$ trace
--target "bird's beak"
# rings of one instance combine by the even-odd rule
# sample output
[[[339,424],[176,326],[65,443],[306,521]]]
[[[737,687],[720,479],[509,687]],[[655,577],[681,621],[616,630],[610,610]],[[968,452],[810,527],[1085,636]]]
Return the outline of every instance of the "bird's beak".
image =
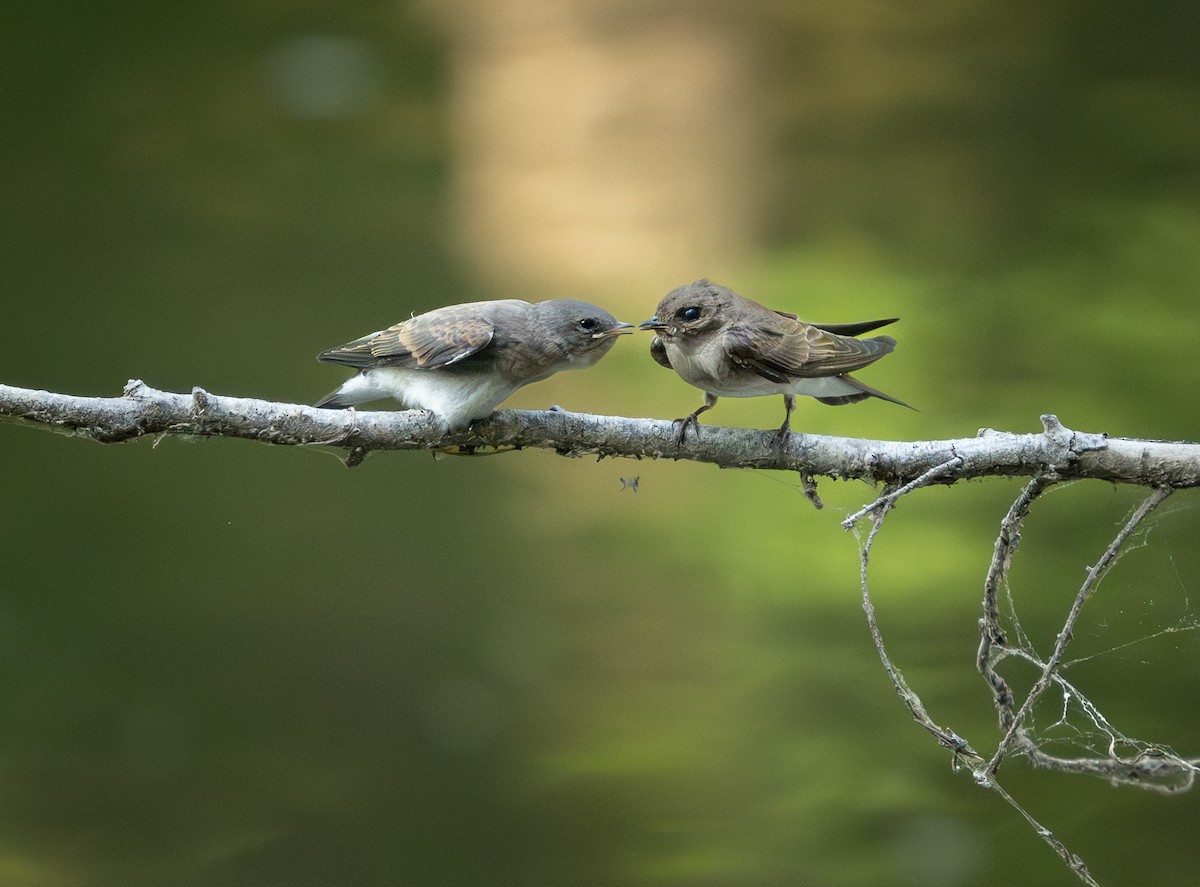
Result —
[[[632,333],[636,331],[634,325],[627,323],[620,323],[614,328],[593,334],[592,339],[598,339],[613,336],[617,336]]]
[[[639,324],[638,329],[644,331],[654,331],[656,332],[664,330],[669,326],[666,323],[659,321],[657,317],[652,317]]]

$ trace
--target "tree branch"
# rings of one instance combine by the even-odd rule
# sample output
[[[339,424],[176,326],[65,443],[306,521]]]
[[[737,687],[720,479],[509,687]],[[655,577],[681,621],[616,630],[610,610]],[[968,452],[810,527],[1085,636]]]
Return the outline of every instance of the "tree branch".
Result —
[[[984,758],[975,751],[968,742],[951,729],[939,725],[933,721],[917,693],[911,689],[901,670],[895,665],[887,651],[870,594],[868,576],[871,549],[889,511],[899,497],[915,488],[912,484],[889,490],[864,512],[874,510],[874,516],[871,529],[863,542],[855,521],[850,524],[860,542],[860,578],[863,607],[872,639],[893,687],[916,722],[936,738],[939,744],[952,752],[954,770],[964,766],[973,773],[976,783],[997,793],[1024,818],[1040,839],[1053,849],[1077,878],[1090,887],[1099,887],[1080,857],[1069,850],[1061,840],[1023,807],[997,780],[994,773],[984,770]]]
[[[1035,703],[1050,686],[1065,655],[1066,648],[1072,639],[1075,625],[1084,605],[1094,593],[1100,582],[1120,555],[1125,543],[1146,516],[1173,492],[1170,487],[1159,487],[1147,497],[1108,546],[1097,564],[1088,569],[1086,578],[1074,600],[1062,630],[1057,635],[1052,653],[1043,666],[1042,671],[1017,713],[1006,715],[1007,728],[1003,739],[986,768],[987,777],[994,777],[1005,755],[1016,739]]]
[[[455,449],[464,453],[483,448],[545,448],[570,456],[584,455],[684,459],[731,467],[800,471],[812,475],[890,483],[911,481],[942,465],[937,483],[982,476],[1045,476],[1052,479],[1091,478],[1114,482],[1178,488],[1200,486],[1200,444],[1117,439],[1065,429],[1054,416],[1043,416],[1043,434],[1013,434],[983,429],[975,439],[908,442],[880,441],[794,433],[786,447],[779,449],[775,432],[705,426],[682,445],[675,444],[671,421],[587,415],[553,409],[546,411],[502,410],[465,432],[447,435],[431,415],[422,411],[323,410],[301,405],[214,395],[197,388],[189,395],[163,392],[131,379],[120,398],[82,397],[0,385],[0,415],[108,444],[157,435],[238,437],[280,445],[325,445],[347,449],[350,466],[374,450]]]
[[[422,411],[322,410],[307,406],[212,395],[196,387],[190,395],[164,392],[131,380],[120,398],[79,397],[0,385],[0,417],[107,443],[164,435],[237,437],[281,445],[324,445],[346,449],[346,465],[357,465],[370,451],[422,449],[469,453],[485,449],[545,448],[566,456],[584,455],[684,459],[731,467],[800,471],[806,494],[819,507],[814,475],[885,483],[884,494],[843,522],[857,532],[858,520],[873,514],[872,528],[861,546],[860,574],[863,603],[871,635],[891,682],[916,721],[953,753],[955,765],[969,768],[978,783],[1001,794],[1086,885],[1096,885],[1082,860],[1019,804],[996,780],[997,767],[1007,753],[1022,752],[1044,767],[1105,775],[1114,781],[1154,783],[1163,792],[1189,788],[1198,764],[1157,747],[1129,741],[1112,729],[1099,713],[1089,708],[1093,720],[1112,740],[1112,757],[1067,760],[1045,754],[1025,729],[1025,720],[1038,697],[1056,682],[1084,704],[1086,700],[1060,675],[1064,651],[1079,611],[1138,524],[1172,489],[1200,486],[1200,444],[1118,439],[1066,429],[1054,415],[1042,415],[1043,433],[1014,434],[982,429],[976,438],[938,441],[894,442],[793,434],[781,449],[776,432],[706,426],[678,445],[672,421],[575,414],[555,408],[547,411],[502,411],[462,433],[448,434],[430,414]],[[1032,478],[1003,521],[987,577],[977,665],[992,689],[1005,735],[989,763],[955,732],[934,722],[887,653],[868,589],[867,576],[871,547],[890,509],[901,496],[925,486],[984,476],[1024,476]],[[1078,477],[1141,485],[1155,490],[1090,570],[1067,620],[1032,692],[1016,712],[1011,688],[996,670],[1001,659],[1026,652],[1010,646],[1003,630],[998,599],[1031,504],[1053,483]],[[1131,760],[1116,757],[1117,745],[1132,745],[1138,752]]]

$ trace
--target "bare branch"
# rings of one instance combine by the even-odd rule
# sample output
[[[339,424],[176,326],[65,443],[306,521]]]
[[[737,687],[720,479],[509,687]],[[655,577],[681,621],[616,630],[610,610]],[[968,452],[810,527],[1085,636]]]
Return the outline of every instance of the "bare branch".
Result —
[[[993,691],[993,698],[1005,738],[994,760],[997,766],[1005,748],[1026,756],[1034,766],[1066,772],[1100,776],[1114,782],[1169,794],[1188,790],[1194,782],[1200,759],[1185,759],[1170,750],[1131,740],[1123,736],[1085,695],[1063,677],[1059,669],[1053,669],[1024,647],[1010,645],[1002,623],[999,594],[1018,546],[1024,521],[1034,501],[1052,485],[1046,478],[1037,477],[1024,488],[1001,523],[985,585],[977,668]],[[1035,739],[1016,711],[1013,691],[996,667],[1009,656],[1029,661],[1084,709],[1088,718],[1110,738],[1107,757],[1068,757],[1047,753]],[[1110,545],[1100,563],[1091,571],[1059,638],[1068,637],[1083,602],[1101,578],[1096,569],[1111,567],[1118,552]],[[1134,527],[1166,494],[1157,490],[1133,517]],[[1113,544],[1118,545],[1133,529],[1128,526]],[[1123,746],[1129,753],[1120,753]]]
[[[893,490],[879,500],[882,504],[876,509],[871,528],[864,542],[860,537],[860,580],[862,603],[871,636],[885,670],[895,690],[915,721],[937,739],[940,745],[952,751],[956,768],[961,762],[973,766],[981,765],[985,759],[974,751],[967,742],[954,731],[936,724],[929,715],[917,693],[912,690],[900,669],[895,665],[887,651],[880,628],[876,619],[875,610],[869,591],[868,574],[871,549],[887,515],[901,491]],[[859,535],[856,527],[854,533]]]
[[[1075,598],[1063,627],[1057,635],[1054,647],[1037,680],[1016,714],[1010,717],[1008,727],[1004,737],[986,768],[986,775],[994,776],[1008,750],[1013,746],[1017,734],[1035,703],[1050,685],[1061,664],[1066,648],[1072,639],[1075,624],[1082,609],[1118,557],[1125,543],[1145,517],[1172,493],[1171,487],[1162,486],[1155,489],[1142,503],[1107,547],[1098,562],[1088,570],[1087,576]]]
[[[1074,853],[1049,829],[1043,825],[1014,798],[984,766],[984,759],[956,732],[933,721],[916,692],[912,690],[900,669],[896,666],[887,652],[869,592],[868,571],[871,549],[889,511],[899,496],[916,487],[910,485],[889,490],[872,506],[876,512],[865,542],[860,539],[860,579],[863,608],[866,614],[869,630],[885,670],[897,693],[915,721],[937,739],[938,743],[952,752],[954,769],[965,767],[971,771],[977,784],[999,794],[1030,826],[1038,837],[1058,855],[1077,878],[1090,887],[1099,887],[1082,859]],[[859,536],[857,527],[851,522],[855,534]]]
[[[1186,792],[1192,788],[1200,771],[1200,757],[1186,758],[1163,746],[1131,738],[1121,733],[1088,697],[1062,675],[1060,670],[1051,675],[1052,682],[1063,691],[1065,699],[1073,701],[1080,706],[1084,714],[1107,739],[1106,754],[1087,757],[1067,757],[1046,752],[1022,721],[1018,726],[1009,751],[1024,755],[1033,766],[1065,773],[1089,775],[1106,779],[1111,783],[1134,787],[1167,795]],[[1028,649],[1009,648],[1007,654],[1025,660],[1040,670],[1046,665]],[[1016,723],[1009,699],[1008,718],[1002,717],[1002,722]]]
[[[794,433],[782,449],[775,432],[706,426],[682,445],[676,444],[671,421],[576,414],[561,410],[537,411],[503,410],[465,432],[448,435],[427,412],[322,410],[307,406],[214,395],[197,388],[190,394],[167,393],[131,380],[120,398],[81,397],[0,385],[0,416],[109,443],[157,435],[238,437],[280,445],[327,445],[348,450],[347,464],[356,464],[370,451],[456,448],[465,452],[483,448],[545,448],[570,456],[584,455],[684,459],[731,467],[797,471],[828,477],[903,484],[939,468],[938,483],[983,476],[1045,476],[1060,479],[1082,477],[1151,486],[1200,487],[1200,444],[1110,439],[1104,435],[1068,431],[1052,416],[1043,416],[1043,434],[1012,434],[985,430],[976,438],[901,443]]]
[[[985,582],[983,606],[984,614],[979,623],[981,642],[977,657],[977,669],[992,688],[994,700],[1000,719],[1000,728],[1007,733],[1011,729],[1014,718],[1014,699],[1012,691],[1006,680],[996,670],[997,664],[1012,652],[1002,626],[998,592],[1006,579],[1014,555],[1019,545],[1022,526],[1032,504],[1051,484],[1045,477],[1035,477],[1026,486],[1010,508],[1002,522]]]
[[[1095,775],[1117,782],[1167,794],[1187,791],[1194,783],[1200,759],[1186,759],[1167,749],[1124,737],[1092,702],[1061,674],[1064,654],[1083,606],[1122,553],[1124,544],[1148,514],[1171,493],[1171,487],[1158,487],[1136,510],[1088,574],[1076,596],[1049,659],[1044,662],[1022,646],[1010,646],[1001,623],[999,593],[1020,540],[1020,529],[1033,501],[1050,485],[1046,478],[1034,478],[1019,495],[1003,521],[985,584],[984,615],[980,621],[981,642],[976,667],[991,686],[1004,737],[986,768],[980,774],[984,781],[991,781],[1005,755],[1015,752],[1027,757],[1034,766],[1065,772]],[[1109,738],[1106,756],[1064,757],[1046,752],[1028,729],[1028,716],[1036,702],[1052,683],[1062,688],[1065,698],[1080,705],[1088,718]],[[1039,678],[1017,712],[1011,688],[997,670],[998,663],[1013,656],[1029,661],[1040,670]]]
[[[930,485],[941,478],[953,475],[962,464],[962,458],[957,456],[952,459],[931,468],[915,479],[886,493],[843,520],[842,524],[844,528],[849,529],[860,519],[870,513],[882,508],[889,508],[902,496],[916,489]]]
[[[987,787],[999,794],[1012,808],[1022,816],[1034,831],[1064,862],[1070,871],[1081,881],[1090,887],[1101,887],[1090,873],[1082,858],[1070,851],[1054,833],[1039,822],[997,782],[993,779]]]

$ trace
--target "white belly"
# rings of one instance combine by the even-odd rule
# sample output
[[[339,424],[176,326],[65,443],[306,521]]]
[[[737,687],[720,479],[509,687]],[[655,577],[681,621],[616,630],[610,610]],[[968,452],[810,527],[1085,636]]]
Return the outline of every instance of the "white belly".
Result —
[[[448,373],[436,371],[381,367],[367,370],[350,379],[342,386],[341,393],[349,397],[361,398],[358,403],[391,396],[408,408],[429,410],[443,420],[451,431],[464,429],[473,421],[487,417],[519,387],[506,382],[493,375],[479,374]]]

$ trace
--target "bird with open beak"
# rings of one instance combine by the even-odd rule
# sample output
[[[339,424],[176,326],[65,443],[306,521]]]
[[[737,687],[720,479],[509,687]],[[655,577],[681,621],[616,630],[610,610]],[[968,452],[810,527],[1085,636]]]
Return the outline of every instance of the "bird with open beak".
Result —
[[[481,301],[441,307],[321,353],[317,359],[351,366],[359,372],[315,405],[326,409],[342,408],[390,396],[409,408],[429,410],[451,431],[459,431],[488,416],[520,387],[546,379],[558,371],[591,367],[611,349],[618,335],[635,331],[631,324],[618,321],[606,311],[589,303],[564,298],[535,303],[516,300]]]
[[[704,404],[686,417],[675,420],[677,443],[683,444],[689,426],[699,434],[698,415],[712,408],[720,397],[784,396],[785,418],[778,431],[781,445],[787,438],[796,395],[809,395],[826,404],[843,405],[874,397],[904,406],[908,405],[848,375],[893,351],[897,341],[885,335],[862,339],[855,337],[894,322],[897,318],[846,324],[819,324],[806,322],[789,313],[773,310],[703,278],[669,292],[660,302],[654,315],[638,328],[655,332],[650,351],[655,362],[678,373],[683,380],[705,392]]]

